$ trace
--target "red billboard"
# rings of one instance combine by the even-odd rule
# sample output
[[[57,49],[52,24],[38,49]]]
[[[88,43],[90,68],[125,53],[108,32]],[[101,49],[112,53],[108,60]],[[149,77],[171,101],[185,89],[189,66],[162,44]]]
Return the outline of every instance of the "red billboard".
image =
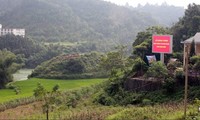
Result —
[[[172,35],[153,35],[152,38],[152,52],[155,53],[172,53],[172,47],[173,43],[172,45],[173,40],[172,39]]]

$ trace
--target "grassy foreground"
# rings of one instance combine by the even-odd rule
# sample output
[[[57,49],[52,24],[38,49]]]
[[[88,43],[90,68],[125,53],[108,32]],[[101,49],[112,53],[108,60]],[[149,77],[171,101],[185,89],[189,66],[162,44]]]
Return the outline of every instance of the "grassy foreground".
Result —
[[[13,82],[12,84],[19,87],[20,88],[20,92],[17,96],[13,89],[6,89],[0,90],[0,103],[9,101],[15,99],[21,98],[28,97],[33,95],[33,90],[37,87],[37,83],[41,83],[47,90],[51,90],[57,83],[60,87],[60,90],[63,91],[75,89],[77,89],[81,87],[84,87],[100,83],[106,79],[87,79],[69,80],[63,80],[47,79],[43,79],[33,78],[25,81],[21,81]]]

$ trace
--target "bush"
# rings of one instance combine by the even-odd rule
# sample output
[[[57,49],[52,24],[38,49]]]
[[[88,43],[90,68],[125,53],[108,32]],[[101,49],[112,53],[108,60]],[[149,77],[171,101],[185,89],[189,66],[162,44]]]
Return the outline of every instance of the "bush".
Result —
[[[163,63],[159,61],[160,62],[153,62],[149,68],[145,75],[147,77],[152,77],[160,79],[164,79],[167,78],[168,74],[168,71],[166,67]]]
[[[182,67],[182,63],[178,61],[174,61],[176,62],[169,62],[167,65],[167,69],[170,70],[174,70],[172,71],[176,70],[177,67]]]
[[[133,67],[131,73],[135,73],[134,77],[135,75],[136,77],[139,76],[145,75],[144,74],[147,70],[147,66],[145,62],[140,58],[136,58],[138,59],[135,59],[133,63]]]
[[[16,86],[11,83],[7,84],[6,88],[9,89],[14,89],[18,86]]]
[[[191,64],[195,64],[196,62],[200,61],[200,56],[194,56],[190,58],[190,60]]]
[[[175,83],[176,83],[174,79],[170,77],[171,78],[167,78],[164,82],[163,87],[166,91],[167,94],[171,94],[175,92]]]
[[[183,85],[184,83],[184,77],[185,79],[184,74],[184,72],[182,68],[177,68],[175,71],[175,78],[179,84]]]
[[[147,99],[143,99],[142,102],[143,107],[144,106],[148,105],[152,105],[153,103],[151,100]]]

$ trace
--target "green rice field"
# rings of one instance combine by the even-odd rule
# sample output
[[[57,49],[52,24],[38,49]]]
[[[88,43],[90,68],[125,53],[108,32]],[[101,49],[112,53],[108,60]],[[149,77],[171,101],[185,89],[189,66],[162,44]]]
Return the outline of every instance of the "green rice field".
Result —
[[[48,79],[44,79],[33,78],[23,81],[17,81],[10,84],[14,84],[12,85],[17,86],[20,88],[20,92],[17,96],[16,94],[14,90],[15,89],[4,89],[0,90],[0,103],[8,101],[15,99],[21,98],[28,97],[33,95],[33,91],[37,86],[38,83],[41,83],[45,88],[46,89],[50,91],[53,87],[54,86],[57,84],[60,86],[60,90],[63,91],[71,90],[76,89],[83,87],[85,87],[96,84],[100,83],[107,79],[87,79],[69,80],[64,80]]]

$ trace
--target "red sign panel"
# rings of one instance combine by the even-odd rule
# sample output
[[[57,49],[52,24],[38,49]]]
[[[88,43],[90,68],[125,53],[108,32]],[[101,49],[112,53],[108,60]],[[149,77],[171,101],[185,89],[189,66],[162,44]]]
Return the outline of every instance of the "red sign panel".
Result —
[[[172,41],[173,43],[172,36],[170,35],[153,35],[152,38],[152,52],[155,53],[172,53]]]

